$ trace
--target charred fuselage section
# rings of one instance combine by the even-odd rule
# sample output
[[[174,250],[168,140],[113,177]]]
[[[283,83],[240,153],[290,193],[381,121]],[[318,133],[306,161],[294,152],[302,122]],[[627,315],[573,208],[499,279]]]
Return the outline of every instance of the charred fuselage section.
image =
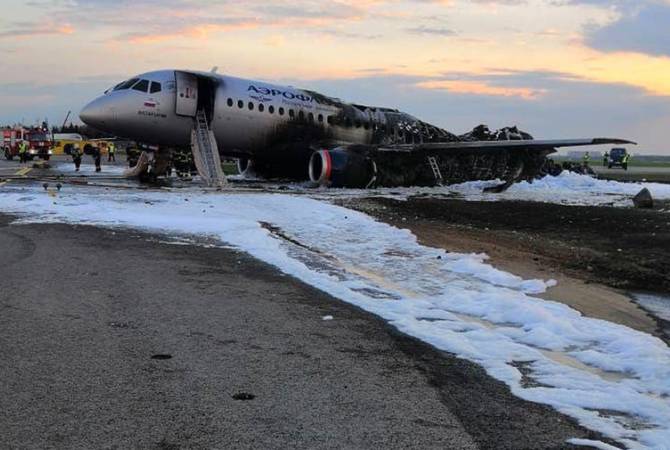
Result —
[[[286,178],[309,179],[320,185],[351,188],[409,186],[429,186],[457,183],[472,180],[499,179],[509,183],[525,178],[535,178],[551,150],[540,151],[527,149],[478,149],[438,150],[435,145],[447,143],[522,140],[533,140],[532,136],[513,127],[492,131],[482,124],[464,135],[457,135],[397,110],[346,103],[311,91],[304,91],[320,106],[316,111],[307,113],[300,111],[287,122],[278,124],[262,145],[253,151],[253,157],[243,159],[241,166],[253,168],[253,173],[268,178]]]

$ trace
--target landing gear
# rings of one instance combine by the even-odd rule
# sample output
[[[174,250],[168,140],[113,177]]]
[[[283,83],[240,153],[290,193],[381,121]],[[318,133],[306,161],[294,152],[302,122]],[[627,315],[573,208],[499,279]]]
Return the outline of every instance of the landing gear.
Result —
[[[252,178],[256,178],[257,174],[255,170],[253,160],[246,158],[237,158],[236,163],[238,173],[244,177]]]

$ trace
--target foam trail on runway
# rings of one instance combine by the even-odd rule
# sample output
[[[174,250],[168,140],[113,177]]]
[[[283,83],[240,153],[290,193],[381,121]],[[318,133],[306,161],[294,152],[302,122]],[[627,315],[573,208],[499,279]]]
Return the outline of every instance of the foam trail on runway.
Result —
[[[598,179],[588,176],[566,171],[557,176],[547,176],[531,183],[524,181],[512,185],[509,190],[499,196],[492,194],[481,194],[483,188],[491,185],[493,183],[482,181],[465,183],[449,187],[449,189],[467,196],[481,195],[483,199],[492,199],[499,198],[509,200],[524,200],[571,204],[624,204],[632,206],[630,199],[642,189],[647,187],[655,199],[670,199],[670,184],[639,182],[622,182]]]
[[[500,181],[476,181],[440,187],[383,188],[374,190],[348,189],[328,189],[316,194],[317,197],[327,199],[335,197],[364,197],[375,196],[402,199],[417,195],[425,196],[452,197],[472,201],[499,201],[510,200],[531,201],[571,205],[592,205],[633,206],[632,198],[643,188],[648,188],[655,199],[662,200],[670,200],[670,184],[635,182],[626,183],[599,179],[566,171],[557,176],[547,176],[531,183],[525,181],[516,183],[503,193],[489,193],[483,192],[485,188],[499,185]]]
[[[631,448],[660,448],[670,441],[670,350],[661,340],[610,322],[582,317],[578,312],[565,305],[532,297],[554,283],[541,280],[525,280],[487,265],[485,255],[456,254],[422,246],[411,232],[380,223],[363,214],[305,197],[262,194],[179,194],[159,192],[141,192],[123,195],[96,188],[67,188],[56,200],[36,188],[6,189],[0,197],[0,211],[21,214],[24,220],[34,222],[61,222],[137,228],[169,235],[184,234],[213,237],[242,250],[334,296],[380,316],[404,332],[483,366],[490,375],[507,383],[518,397],[550,405]]]

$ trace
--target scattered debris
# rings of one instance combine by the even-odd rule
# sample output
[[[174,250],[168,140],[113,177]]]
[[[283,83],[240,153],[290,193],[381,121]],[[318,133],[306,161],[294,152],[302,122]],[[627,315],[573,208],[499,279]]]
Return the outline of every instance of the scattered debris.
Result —
[[[240,392],[235,394],[231,397],[235,400],[239,400],[244,401],[251,400],[255,399],[256,396],[253,394],[244,392]]]
[[[327,316],[323,316],[322,320],[325,321],[330,321],[334,319],[335,318],[331,315],[325,315]]]
[[[155,354],[151,356],[151,359],[160,360],[167,360],[172,358],[172,355],[168,354]]]
[[[654,205],[653,198],[648,188],[644,188],[633,198],[633,202],[636,208],[640,208],[649,209],[653,208]]]

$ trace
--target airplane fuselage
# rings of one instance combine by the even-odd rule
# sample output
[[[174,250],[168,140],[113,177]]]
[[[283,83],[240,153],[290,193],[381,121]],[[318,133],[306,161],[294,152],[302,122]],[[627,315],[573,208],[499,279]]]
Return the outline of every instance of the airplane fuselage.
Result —
[[[119,84],[88,104],[80,114],[82,121],[100,130],[146,144],[157,145],[162,155],[171,154],[170,149],[189,147],[197,116],[204,115],[222,157],[237,157],[243,171],[253,166],[256,173],[266,177],[308,178],[320,184],[349,187],[430,185],[480,179],[502,179],[508,184],[521,179],[531,179],[539,175],[548,155],[558,147],[628,142],[614,139],[591,139],[536,141],[530,135],[512,127],[492,132],[482,125],[463,135],[458,136],[398,110],[344,102],[312,91],[212,73],[177,70],[162,70],[139,75]]]
[[[282,147],[287,152],[294,148],[299,152],[302,141],[309,148],[320,142],[361,144],[438,142],[454,140],[453,135],[441,129],[419,121],[411,115],[390,109],[349,104],[309,91],[257,81],[209,73],[166,70],[146,73],[135,77],[137,87],[113,88],[86,106],[81,113],[82,120],[91,126],[116,135],[150,144],[169,146],[186,146],[190,144],[190,135],[196,110],[205,108],[222,155],[257,157],[268,156]],[[147,89],[136,89],[141,80],[148,80],[141,86]],[[155,82],[161,91],[152,92]]]

